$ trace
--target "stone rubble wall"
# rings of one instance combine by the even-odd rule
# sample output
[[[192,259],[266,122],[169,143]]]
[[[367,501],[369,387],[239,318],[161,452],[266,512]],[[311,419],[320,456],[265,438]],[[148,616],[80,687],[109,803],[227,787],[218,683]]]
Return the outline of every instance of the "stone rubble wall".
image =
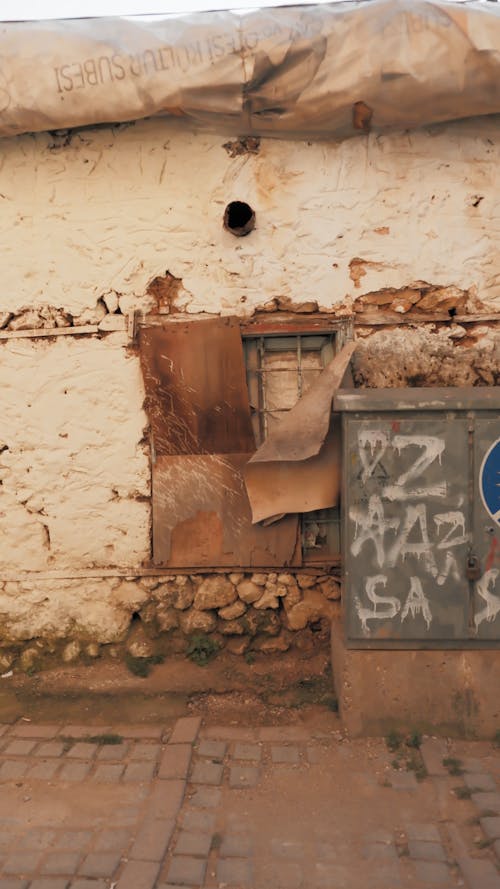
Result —
[[[307,587],[271,574],[260,584],[251,576],[191,576],[183,581],[136,579],[151,560],[150,447],[139,358],[127,332],[127,313],[171,313],[183,318],[233,314],[249,320],[258,312],[328,313],[333,319],[354,315],[359,346],[353,365],[357,386],[452,385],[496,385],[500,378],[499,327],[487,317],[500,310],[499,225],[497,206],[500,174],[498,124],[486,119],[413,132],[360,137],[337,144],[234,139],[194,132],[174,121],[151,121],[0,140],[0,232],[2,243],[2,285],[0,289],[0,390],[3,396],[0,435],[0,624],[5,664],[27,646],[51,647],[61,656],[124,647],[141,629],[150,647],[183,645],[194,632],[209,634],[231,651],[298,643],[329,617],[334,601],[322,587],[335,581],[323,577]],[[247,201],[256,213],[256,228],[248,237],[236,238],[222,227],[225,206],[232,200]],[[366,319],[389,312],[397,319],[377,326]],[[25,332],[60,333],[22,339]],[[210,603],[210,583],[217,585],[217,599]],[[428,323],[434,312],[451,320]],[[88,570],[103,576],[70,576]],[[132,579],[104,576],[114,570]],[[465,324],[464,315],[481,319]]]
[[[193,639],[211,639],[216,649],[240,655],[250,652],[274,653],[287,651],[292,645],[305,653],[316,651],[318,644],[328,644],[330,622],[338,613],[341,585],[330,575],[274,573],[145,576],[126,579],[120,578],[10,581],[0,584],[0,671],[37,669],[46,661],[61,660],[68,663],[82,658],[88,660],[104,655],[121,658],[127,653],[135,658],[147,658],[185,652]]]

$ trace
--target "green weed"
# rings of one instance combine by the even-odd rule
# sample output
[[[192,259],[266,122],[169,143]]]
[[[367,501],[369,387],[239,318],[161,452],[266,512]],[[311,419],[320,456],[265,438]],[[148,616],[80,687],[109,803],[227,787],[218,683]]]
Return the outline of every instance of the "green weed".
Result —
[[[189,659],[200,666],[208,664],[218,653],[219,647],[216,641],[207,635],[200,633],[196,633],[191,636],[186,652]]]

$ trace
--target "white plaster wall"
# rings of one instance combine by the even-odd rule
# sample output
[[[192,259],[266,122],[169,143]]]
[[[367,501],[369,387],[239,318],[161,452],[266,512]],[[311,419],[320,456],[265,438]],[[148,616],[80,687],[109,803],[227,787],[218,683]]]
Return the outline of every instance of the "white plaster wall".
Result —
[[[0,427],[0,552],[0,578],[14,570],[38,570],[108,566],[136,566],[149,556],[149,503],[137,498],[149,496],[150,484],[149,460],[144,446],[140,444],[147,421],[142,409],[143,391],[138,359],[127,357],[125,335],[111,334],[102,339],[61,336],[53,341],[20,339],[0,340],[0,390],[2,394],[2,421]]]
[[[496,123],[486,121],[443,127],[430,132],[358,138],[337,145],[264,141],[258,154],[229,158],[221,136],[193,133],[178,123],[149,121],[121,128],[88,129],[72,135],[70,141],[45,134],[0,141],[0,312],[16,313],[23,307],[53,306],[70,312],[76,324],[101,318],[100,296],[116,290],[122,311],[148,307],[147,282],[167,271],[183,280],[185,310],[246,314],[277,296],[297,302],[314,299],[324,308],[382,287],[402,287],[416,280],[473,289],[488,308],[500,311],[499,137]],[[141,373],[137,357],[128,349],[125,334],[96,337],[0,341],[0,385],[2,412],[0,435],[0,580],[16,572],[138,566],[150,556],[150,506],[148,502],[150,476]],[[114,610],[110,587],[102,600],[97,583],[83,579],[76,584],[31,584],[24,597],[8,587],[0,597],[0,614],[10,614],[9,633],[27,636],[49,627],[86,627],[90,632]],[[222,229],[223,208],[232,199],[248,200],[257,213],[257,231],[239,240]],[[357,288],[349,274],[349,262],[357,256],[371,263]],[[117,610],[118,634],[129,618]]]
[[[424,132],[354,138],[339,144],[262,141],[259,154],[229,158],[222,135],[195,134],[176,122],[146,121],[123,128],[88,129],[72,135],[69,145],[47,134],[0,140],[0,235],[2,246],[2,281],[0,311],[16,311],[23,306],[49,305],[64,308],[83,320],[94,317],[97,298],[111,290],[119,292],[122,311],[146,305],[145,289],[152,277],[171,271],[189,291],[187,311],[247,312],[279,295],[297,301],[314,298],[326,309],[350,296],[388,286],[401,287],[415,280],[474,289],[489,308],[500,309],[499,219],[500,159],[498,123],[485,120],[447,126]],[[222,229],[221,221],[225,205],[234,198],[248,201],[257,212],[257,230],[249,237],[238,240]],[[357,289],[349,275],[349,262],[357,256],[372,263]]]

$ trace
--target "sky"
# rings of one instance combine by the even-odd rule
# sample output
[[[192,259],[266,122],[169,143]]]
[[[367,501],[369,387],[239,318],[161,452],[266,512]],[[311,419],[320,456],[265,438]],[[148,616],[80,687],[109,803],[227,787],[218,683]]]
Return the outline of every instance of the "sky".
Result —
[[[296,5],[317,2],[328,2],[328,0],[0,0],[0,21],[18,20],[119,15],[135,15],[190,12],[194,11],[224,9],[245,9],[265,6]]]

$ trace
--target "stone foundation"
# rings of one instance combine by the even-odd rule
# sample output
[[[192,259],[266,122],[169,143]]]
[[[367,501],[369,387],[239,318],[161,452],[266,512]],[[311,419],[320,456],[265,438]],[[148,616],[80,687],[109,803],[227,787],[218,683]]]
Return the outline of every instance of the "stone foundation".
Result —
[[[153,658],[175,653],[186,653],[191,646],[208,644],[213,652],[224,649],[238,656],[251,652],[275,653],[287,651],[292,645],[307,653],[328,642],[330,624],[338,608],[341,585],[330,575],[278,573],[218,573],[203,575],[142,576],[124,579],[119,577],[87,579],[10,581],[0,584],[0,602],[4,602],[0,647],[0,670],[35,671],[50,663],[90,660],[106,654],[116,658]]]

